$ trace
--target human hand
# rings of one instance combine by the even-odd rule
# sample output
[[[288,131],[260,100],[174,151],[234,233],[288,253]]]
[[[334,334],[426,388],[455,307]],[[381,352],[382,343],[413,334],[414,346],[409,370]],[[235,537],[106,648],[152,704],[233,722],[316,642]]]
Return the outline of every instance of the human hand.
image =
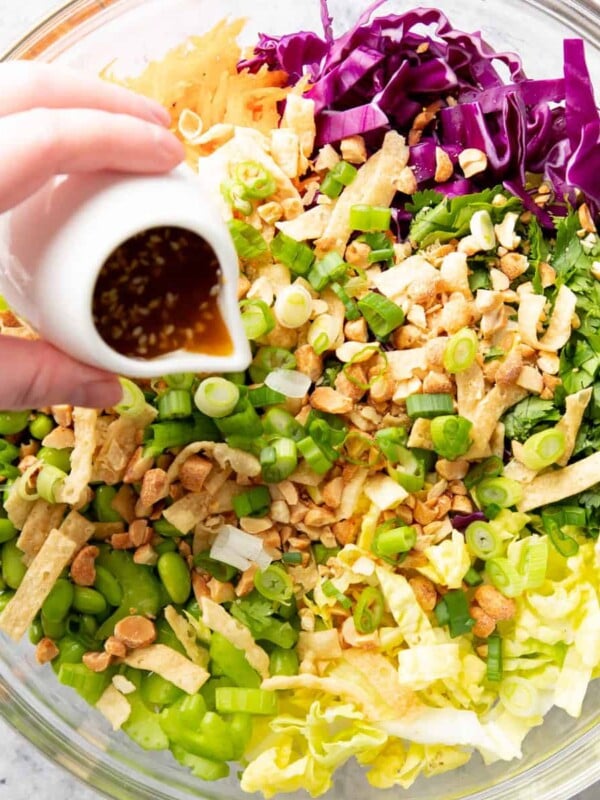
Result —
[[[147,173],[168,172],[184,159],[184,150],[177,138],[167,130],[170,114],[159,104],[104,81],[56,66],[17,61],[0,65],[0,212],[15,206],[37,190],[53,175],[107,170]],[[120,400],[122,392],[115,376],[72,359],[47,343],[0,336],[0,408],[12,409],[31,408],[61,403],[94,407],[110,407]]]

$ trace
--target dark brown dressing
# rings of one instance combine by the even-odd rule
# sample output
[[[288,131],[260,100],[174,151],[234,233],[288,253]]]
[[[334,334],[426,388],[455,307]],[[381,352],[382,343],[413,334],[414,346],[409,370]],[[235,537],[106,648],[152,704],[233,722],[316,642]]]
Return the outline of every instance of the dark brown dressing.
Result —
[[[193,232],[177,227],[163,226],[147,230],[127,240],[111,254],[101,269],[93,294],[93,319],[99,334],[111,348],[128,357],[148,359],[179,350],[222,356],[231,354],[233,346],[229,332],[224,322],[217,302],[221,281],[220,265],[212,249],[205,240]]]

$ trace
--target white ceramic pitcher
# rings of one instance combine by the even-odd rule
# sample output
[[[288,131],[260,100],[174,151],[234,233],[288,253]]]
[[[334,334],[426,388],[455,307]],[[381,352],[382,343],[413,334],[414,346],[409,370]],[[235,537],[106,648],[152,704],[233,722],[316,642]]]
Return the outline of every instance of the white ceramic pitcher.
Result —
[[[188,167],[182,166],[165,175],[126,175],[110,173],[56,177],[20,206],[0,216],[0,292],[15,312],[25,318],[44,339],[79,360],[118,374],[146,378],[183,372],[212,373],[244,370],[251,361],[250,348],[243,329],[237,301],[238,259],[227,227],[212,203],[205,195],[198,177]],[[97,277],[104,263],[117,247],[133,236],[158,226],[177,226],[198,234],[212,247],[221,266],[222,282],[218,305],[234,345],[229,356],[214,356],[180,350],[147,360],[127,357],[109,347],[96,330],[92,314],[92,299]]]

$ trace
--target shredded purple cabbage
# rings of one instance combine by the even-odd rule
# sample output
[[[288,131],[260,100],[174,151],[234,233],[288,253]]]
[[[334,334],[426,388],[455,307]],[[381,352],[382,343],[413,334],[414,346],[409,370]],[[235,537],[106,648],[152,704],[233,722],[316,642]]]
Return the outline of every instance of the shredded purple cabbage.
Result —
[[[488,519],[482,511],[477,511],[469,514],[458,514],[452,517],[452,524],[453,528],[463,533],[471,523],[477,521],[485,521]]]
[[[526,172],[538,173],[553,186],[559,214],[565,201],[573,202],[579,189],[596,214],[600,209],[600,122],[582,39],[564,40],[564,77],[540,80],[528,80],[517,54],[497,52],[479,34],[455,30],[442,12],[433,8],[417,8],[400,15],[372,16],[384,0],[378,0],[366,10],[352,29],[335,39],[327,0],[320,0],[325,38],[306,31],[279,37],[261,35],[253,58],[240,63],[239,68],[255,71],[264,65],[287,72],[292,83],[307,75],[312,85],[307,95],[314,100],[317,119],[317,147],[354,134],[367,134],[367,142],[377,146],[384,132],[392,127],[407,135],[418,113],[435,103],[440,106],[435,121],[424,132],[418,146],[412,149],[411,160],[420,188],[434,187],[448,195],[474,190],[499,180],[526,203],[546,227],[552,227],[552,216],[532,202],[524,188]],[[445,186],[434,184],[436,145],[444,148],[456,165],[459,150],[477,147],[488,155],[488,170],[466,182],[458,168]],[[502,63],[511,77],[507,84],[496,67]]]

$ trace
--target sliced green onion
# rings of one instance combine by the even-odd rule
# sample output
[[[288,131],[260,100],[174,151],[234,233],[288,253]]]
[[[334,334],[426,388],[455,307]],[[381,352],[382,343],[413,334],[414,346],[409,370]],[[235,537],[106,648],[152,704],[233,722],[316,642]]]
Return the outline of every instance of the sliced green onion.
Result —
[[[407,431],[402,427],[391,427],[379,429],[375,434],[375,442],[387,460],[392,464],[397,463],[402,459],[408,437]]]
[[[496,634],[489,636],[487,641],[488,645],[487,664],[487,680],[491,682],[498,682],[502,680],[503,674],[503,666],[502,643],[501,637]]]
[[[282,566],[272,564],[264,570],[257,572],[254,577],[254,583],[255,587],[260,594],[268,600],[286,603],[290,601],[293,595],[293,583],[291,578]]]
[[[267,375],[275,369],[294,369],[296,366],[296,360],[294,355],[289,351],[283,348],[266,346],[259,348],[249,368],[250,376],[253,382],[258,384],[263,383]]]
[[[269,333],[274,329],[276,322],[273,312],[269,306],[264,301],[255,299],[240,301],[241,316],[246,336],[250,340],[255,340],[261,338]]]
[[[415,528],[411,526],[402,526],[380,531],[374,538],[373,548],[377,555],[389,558],[397,555],[401,553],[407,553],[415,546],[417,539],[417,532]]]
[[[496,246],[497,242],[493,223],[489,213],[486,209],[480,209],[473,214],[470,221],[470,231],[472,235],[481,249],[486,251],[491,250]]]
[[[320,185],[320,192],[330,198],[335,200],[341,194],[344,188],[343,184],[329,173],[323,178],[323,179]]]
[[[344,186],[349,186],[355,179],[358,173],[357,168],[345,161],[341,160],[332,168],[328,174]]]
[[[333,584],[331,580],[326,580],[322,583],[321,587],[325,596],[335,599],[340,606],[348,610],[350,609],[352,605],[351,600],[347,597]]]
[[[477,354],[478,346],[478,341],[477,336],[474,330],[467,328],[463,328],[451,337],[448,342],[445,349],[443,359],[444,366],[447,372],[452,373],[456,373],[461,372],[469,368],[474,362]]]
[[[246,197],[253,199],[266,199],[272,196],[276,190],[277,186],[274,176],[261,164],[255,161],[247,161],[235,165],[233,171],[235,179],[243,188]]]
[[[568,558],[577,554],[579,550],[579,543],[571,536],[565,533],[564,516],[559,506],[559,510],[551,508],[542,510],[542,524],[553,546],[563,557]]]
[[[357,241],[365,243],[372,249],[368,256],[368,260],[369,264],[384,262],[390,263],[394,257],[394,245],[393,241],[390,237],[388,232],[374,232],[370,233],[366,233],[358,237]]]
[[[271,252],[275,261],[279,262],[290,269],[293,273],[306,276],[315,260],[315,255],[311,248],[304,242],[299,242],[283,233],[279,232],[271,242]]]
[[[261,466],[263,480],[267,483],[278,483],[288,478],[296,469],[298,463],[297,448],[296,444],[291,438],[280,438],[275,440],[269,445],[261,450],[259,459]]]
[[[406,397],[406,405],[407,413],[410,419],[422,418],[431,419],[440,416],[452,414],[454,410],[454,403],[451,394],[415,394]]]
[[[192,400],[190,392],[184,389],[171,389],[160,395],[158,403],[159,417],[164,420],[175,419],[179,419],[191,416],[192,412]]]
[[[525,718],[530,718],[538,714],[539,702],[539,694],[532,681],[518,676],[509,675],[503,678],[502,682],[498,690],[500,700],[508,712],[516,717]]]
[[[382,621],[385,608],[383,595],[381,591],[374,587],[367,587],[362,592],[358,599],[353,616],[356,629],[359,634],[367,635],[372,633],[378,629]]]
[[[50,416],[43,414],[37,414],[29,424],[29,430],[31,434],[35,439],[42,440],[54,429],[55,425],[54,421]],[[2,453],[0,448],[0,460],[2,460]]]
[[[40,465],[37,461],[30,465],[16,482],[15,489],[17,494],[22,500],[29,501],[34,501],[40,498],[37,489],[33,490],[29,488],[29,482],[32,476],[40,470]]]
[[[500,476],[503,470],[503,463],[501,458],[497,456],[492,456],[471,467],[467,475],[464,479],[465,486],[469,489],[474,488],[479,482],[485,478],[494,478]]]
[[[550,466],[560,460],[564,454],[566,449],[566,440],[564,432],[558,428],[551,428],[532,435],[524,442],[521,460],[528,469],[538,471]]]
[[[232,502],[233,508],[238,518],[247,517],[255,517],[259,518],[267,515],[270,509],[271,503],[271,497],[269,491],[266,486],[255,486],[249,490],[233,497]]]
[[[528,590],[539,588],[545,581],[547,572],[549,555],[548,541],[548,537],[532,535],[523,541],[519,565],[519,572],[523,575],[525,583],[525,589]]]
[[[333,348],[340,332],[339,323],[333,315],[329,314],[320,314],[315,318],[310,327],[307,334],[307,341],[314,351],[319,355]]]
[[[289,551],[282,554],[282,562],[287,564],[294,565],[298,565],[302,563],[302,552]]]
[[[41,498],[52,504],[57,503],[60,490],[64,484],[67,477],[66,473],[59,469],[49,465],[45,465],[38,474],[37,478],[36,487],[37,492]]]
[[[483,583],[483,579],[480,573],[472,567],[470,567],[463,577],[463,580],[467,585],[472,587],[480,585]]]
[[[472,422],[461,416],[447,415],[449,416],[436,416],[431,422],[431,437],[435,451],[443,458],[450,460],[454,460],[465,454],[471,446],[471,431],[473,426]]]
[[[327,458],[320,447],[312,437],[308,436],[300,440],[297,444],[297,449],[305,459],[309,467],[315,472],[320,475],[326,474],[333,465],[333,462]]]
[[[245,713],[243,714],[274,716],[278,714],[278,698],[276,692],[261,689],[233,687],[217,687],[215,693],[215,700],[216,710],[220,713],[226,714]]]
[[[373,292],[369,292],[357,304],[367,323],[374,335],[380,338],[386,337],[394,330],[403,324],[405,316],[403,310],[398,305],[382,295]]]
[[[337,282],[332,282],[330,285],[331,290],[335,293],[343,304],[345,309],[345,316],[347,320],[352,321],[360,319],[361,315],[356,301],[351,298],[344,288]]]
[[[350,207],[350,227],[354,230],[367,232],[376,231],[384,231],[389,229],[391,221],[391,209],[387,207],[375,206],[361,204]]]
[[[233,219],[228,222],[229,230],[233,240],[234,245],[240,259],[245,260],[250,260],[266,254],[268,250],[267,243],[260,233],[255,228],[241,220]]]
[[[482,520],[478,520],[471,523],[467,528],[465,532],[465,538],[467,546],[473,555],[477,558],[485,560],[498,557],[504,553],[505,548],[503,540],[499,534],[489,523]]]
[[[304,398],[310,388],[312,382],[309,376],[297,370],[277,369],[269,373],[265,378],[265,384],[273,390],[281,393],[287,398],[299,399]]]
[[[326,564],[330,558],[336,557],[340,551],[341,547],[335,547],[329,548],[320,543],[316,543],[313,547],[313,551],[316,563],[320,565]]]
[[[210,551],[204,551],[194,555],[194,565],[205,572],[209,574],[221,582],[229,582],[234,578],[238,571],[234,566],[217,560],[210,557]]]
[[[434,609],[434,613],[437,620],[439,626],[443,626],[448,625],[450,620],[450,616],[448,608],[443,597],[437,604]]]
[[[238,386],[230,381],[220,377],[211,377],[203,380],[196,391],[194,398],[195,405],[202,413],[212,418],[220,418],[225,417],[231,414],[238,403],[240,398],[240,392]]]
[[[319,292],[323,291],[330,282],[338,281],[344,277],[349,266],[336,251],[331,251],[323,258],[315,262],[307,276],[308,281],[315,290]]]
[[[248,398],[254,407],[264,407],[285,402],[285,396],[279,392],[275,391],[264,385],[262,386],[253,388],[248,391]]]
[[[9,464],[15,461],[19,458],[19,448],[4,439],[0,439],[0,464],[4,465]]]
[[[146,403],[145,397],[140,387],[127,378],[119,377],[119,381],[123,391],[123,399],[113,408],[120,416],[132,417],[139,416],[145,407]]]
[[[469,615],[469,607],[466,593],[461,590],[453,590],[446,593],[443,598],[448,612],[448,621],[449,631],[451,638],[455,638],[469,632],[475,624],[475,620]]]
[[[263,418],[263,426],[265,434],[273,434],[280,437],[289,438],[296,441],[304,437],[304,429],[288,411],[278,408],[272,408],[267,411]]]
[[[230,206],[234,210],[245,216],[252,214],[253,208],[253,204],[246,195],[244,188],[238,181],[232,180],[226,180],[221,183],[220,190],[223,197]]]
[[[192,387],[196,376],[192,373],[179,373],[165,376],[162,378],[169,388],[176,389],[183,389],[190,390]]]
[[[275,316],[278,322],[284,327],[292,329],[298,328],[305,324],[311,316],[313,304],[313,298],[307,289],[298,282],[287,287],[280,291],[277,297],[274,308]]]
[[[504,557],[497,557],[486,561],[486,573],[491,583],[501,592],[508,597],[515,597],[521,595],[525,587],[525,582],[524,578],[509,559]]]
[[[503,508],[508,508],[519,503],[523,495],[523,489],[521,484],[514,480],[504,477],[499,477],[495,478],[487,478],[479,482],[477,486],[476,492],[478,500],[484,508],[494,505]]]
[[[230,415],[222,417],[215,418],[215,423],[223,437],[236,436],[243,436],[249,438],[258,437],[262,435],[262,423],[255,409],[252,405],[247,397],[240,397],[239,401]]]
[[[145,453],[157,455],[168,449],[176,447],[182,447],[192,442],[205,441],[220,441],[219,433],[212,420],[203,414],[195,414],[192,420],[178,421],[169,421],[152,424],[147,430],[146,448]]]

